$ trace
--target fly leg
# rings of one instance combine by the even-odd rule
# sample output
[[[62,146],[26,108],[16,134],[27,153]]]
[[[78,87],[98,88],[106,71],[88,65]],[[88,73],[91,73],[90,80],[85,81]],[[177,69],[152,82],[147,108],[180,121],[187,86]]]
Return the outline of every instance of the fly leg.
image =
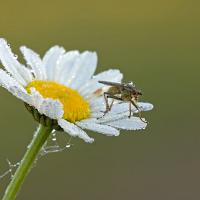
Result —
[[[111,98],[112,100],[112,101],[109,107],[109,111],[110,111],[113,105],[115,99],[116,100],[123,101],[122,98],[114,96],[115,95],[109,95],[111,94],[107,95],[107,98]]]
[[[108,102],[108,98],[109,94],[110,93],[104,92],[104,98],[106,106],[106,110],[104,111],[104,115],[103,116],[105,116],[105,114],[109,112],[111,108],[110,107]]]
[[[132,103],[130,101],[129,103],[129,116],[128,117],[130,118],[132,113],[131,108]]]
[[[110,105],[109,106],[108,99],[108,98],[112,98],[110,94],[111,93],[105,92],[104,91],[104,95],[103,93],[106,106],[106,110],[102,113],[104,113],[102,117],[96,118],[99,119],[105,116],[111,109],[113,105],[114,101],[114,98],[112,101]]]
[[[113,105],[115,99],[118,100],[123,100],[120,98],[115,96],[110,94],[111,93],[104,93],[104,97],[106,102],[106,111],[105,111],[103,116],[105,116],[105,114],[107,114],[111,109]],[[108,98],[111,98],[112,100],[111,104],[109,106],[108,102]]]
[[[130,100],[131,104],[138,110],[139,117],[142,122],[146,123],[148,122],[142,119],[141,111],[136,103],[132,100]]]
[[[111,111],[114,101],[113,97],[112,100],[112,101],[109,107],[109,111]]]
[[[113,95],[112,95],[109,93],[105,92],[104,95],[105,102],[106,106],[106,110],[104,111],[104,115],[103,116],[98,118],[99,119],[105,116],[111,109],[113,105],[115,99],[118,100],[122,101],[122,99]],[[111,104],[109,106],[108,99],[109,98],[113,99],[112,100]]]

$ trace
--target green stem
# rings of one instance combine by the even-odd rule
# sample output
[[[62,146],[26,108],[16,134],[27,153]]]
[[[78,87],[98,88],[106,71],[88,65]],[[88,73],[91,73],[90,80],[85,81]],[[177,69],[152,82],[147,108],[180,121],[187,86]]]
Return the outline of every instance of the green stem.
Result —
[[[6,191],[2,200],[13,200],[15,199],[18,192],[22,185],[24,180],[28,174],[32,166],[32,165],[36,158],[38,154],[38,153],[50,134],[52,130],[51,128],[40,125],[29,146],[22,160],[21,160],[20,164],[13,177],[11,181],[6,190]]]

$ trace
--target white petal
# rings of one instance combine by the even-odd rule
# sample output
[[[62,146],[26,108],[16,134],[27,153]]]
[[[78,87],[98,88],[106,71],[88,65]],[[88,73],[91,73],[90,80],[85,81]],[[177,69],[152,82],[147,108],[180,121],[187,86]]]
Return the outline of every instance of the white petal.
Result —
[[[97,118],[97,123],[105,123],[114,121],[123,119],[128,118],[129,114],[129,112],[127,112],[116,114],[108,113],[104,116],[105,115],[101,112],[95,112],[97,113],[93,113],[91,116],[91,117],[96,118]]]
[[[75,74],[75,78],[73,80],[70,85],[73,89],[77,89],[79,88],[89,80],[93,75],[96,69],[97,63],[97,56],[96,52],[85,52],[81,54],[80,58],[77,62],[76,65],[79,66]]]
[[[40,95],[38,91],[35,90],[35,88],[31,88],[31,96],[33,100],[33,105],[40,113],[45,115],[52,119],[58,119],[62,118],[63,114],[64,114],[63,107],[62,103],[60,101],[51,99],[49,98],[44,98]]]
[[[129,107],[128,103],[118,103],[114,104],[111,110],[104,116],[104,112],[106,108],[105,109],[105,105],[102,106],[104,107],[91,107],[91,113],[92,111],[91,117],[94,118],[100,118],[96,121],[98,121],[98,123],[104,123],[112,121],[120,120],[123,119],[128,118],[129,114]],[[148,111],[152,109],[153,107],[153,105],[149,103],[147,103],[139,102],[138,105],[140,109],[140,111]],[[133,105],[131,108],[131,112],[134,113],[138,113],[138,111]],[[92,105],[94,106],[94,104]]]
[[[63,109],[63,105],[58,101],[56,101],[52,99],[45,99],[40,106],[39,111],[39,112],[44,114],[52,119],[58,119],[62,118],[62,117],[64,113]]]
[[[82,81],[87,81],[93,74],[95,70],[97,60],[96,53],[85,51],[87,52],[84,52],[77,57],[76,58],[70,71],[68,77],[69,77],[65,82],[64,84],[71,87],[75,89],[83,83]],[[87,73],[89,74],[86,74]]]
[[[59,64],[57,68],[57,71],[55,73],[55,81],[56,81],[62,84],[66,84],[65,83],[69,78],[70,80],[70,73],[71,71],[74,67],[74,63],[75,63],[77,58],[78,58],[80,54],[79,55],[79,51],[70,51],[66,53],[60,58]]]
[[[9,91],[15,96],[20,99],[24,102],[30,105],[32,105],[32,98],[27,92],[22,90],[18,87],[14,86],[13,86],[11,87],[10,87]]]
[[[40,93],[34,88],[32,88],[34,87],[30,88],[31,92],[32,102],[31,106],[35,107],[38,111],[40,110],[40,106],[42,103],[44,99]],[[45,113],[40,113],[43,114]]]
[[[129,102],[123,102],[119,103],[119,100],[118,103],[114,104],[110,112],[112,113],[110,114],[118,114],[126,112],[129,112]],[[153,109],[153,105],[150,103],[142,102],[138,102],[137,104],[140,111],[144,112],[145,111],[149,111]],[[138,113],[138,109],[132,105],[131,104],[131,109],[132,113]]]
[[[108,114],[110,113],[113,114],[117,114],[127,112],[129,111],[129,102],[122,102],[115,100],[111,110]],[[105,111],[106,107],[105,105],[105,101],[103,97],[99,98],[97,98],[90,101],[90,107],[92,112],[103,111]],[[151,103],[143,102],[138,102],[137,104],[141,112],[142,111],[149,111],[153,109],[153,105]],[[131,109],[133,113],[138,113],[138,111],[132,104]],[[109,104],[110,104],[112,100],[109,100]]]
[[[123,120],[114,121],[106,123],[106,124],[111,126],[114,127],[121,129],[128,130],[136,130],[145,129],[147,125],[147,123],[143,122],[140,118],[136,117],[130,117],[132,118],[121,119]]]
[[[116,100],[117,101],[113,101],[116,102],[112,107],[110,112],[107,114],[113,114],[111,115],[115,114],[119,114],[124,113],[129,111],[129,103],[125,102],[120,102]],[[134,114],[137,110],[134,106],[131,106],[131,110]],[[105,110],[105,107],[104,108]]]
[[[39,55],[32,50],[24,46],[23,46],[21,47],[20,48],[21,52],[22,52],[27,63],[31,68],[32,69],[36,79],[40,80],[44,80],[46,76],[45,75],[44,67],[41,59]]]
[[[118,136],[120,134],[119,130],[116,129],[112,127],[105,125],[98,124],[94,122],[91,120],[85,120],[81,121],[76,123],[76,124],[81,127],[81,128],[90,130],[96,132],[104,134],[108,136]]]
[[[98,83],[99,80],[104,80],[114,82],[121,82],[122,78],[123,78],[123,74],[121,74],[119,70],[111,69],[112,70],[105,71],[101,73],[100,73],[95,76],[80,88],[79,91],[81,95],[85,96],[85,98],[90,98],[93,93],[99,89],[102,88],[106,87],[107,89],[107,86],[105,86],[102,84]]]
[[[50,50],[48,50],[43,59],[44,68],[45,68],[47,76],[47,80],[54,80],[54,76],[56,71],[57,71],[57,67],[59,66],[59,62],[61,58],[65,51],[64,48],[57,46],[53,46],[55,47],[50,48]]]
[[[23,86],[21,85],[13,78],[5,71],[1,69],[0,70],[0,82],[1,86],[2,86],[7,89],[9,89],[9,87],[14,86],[16,86],[22,89],[23,90],[25,90]]]
[[[27,83],[32,81],[32,75],[29,69],[27,69],[24,65],[20,64],[17,60],[17,58],[12,52],[9,46],[5,40],[4,39],[0,39],[0,59],[3,65],[8,72],[18,81],[23,85],[25,86]]]
[[[153,105],[153,104],[146,102],[138,102],[138,105],[141,111],[148,111],[152,110],[154,106]]]
[[[0,86],[4,87],[6,89],[10,92],[15,96],[25,102],[29,104],[31,104],[32,101],[30,96],[22,86],[14,79],[4,71],[5,70],[0,69]]]
[[[90,105],[91,112],[92,112],[103,111],[101,112],[105,111],[106,107],[105,102],[105,100],[103,96],[97,98],[93,98],[89,101]],[[109,106],[111,104],[112,100],[113,99],[108,99]],[[117,101],[113,102],[116,103],[117,103]]]
[[[75,125],[63,119],[59,119],[61,120],[58,120],[58,123],[64,130],[66,132],[70,135],[74,137],[78,136],[78,137],[82,139],[86,142],[91,143],[95,140],[94,139],[89,137],[84,131]]]

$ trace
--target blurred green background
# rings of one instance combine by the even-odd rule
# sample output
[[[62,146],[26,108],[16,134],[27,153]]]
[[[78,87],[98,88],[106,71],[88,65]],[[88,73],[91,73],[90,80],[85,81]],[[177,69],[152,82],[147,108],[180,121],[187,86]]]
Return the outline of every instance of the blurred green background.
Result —
[[[65,152],[49,155],[41,158],[26,180],[18,199],[23,200],[47,199],[52,200],[59,199],[88,200],[113,199],[117,200],[126,199],[144,200],[148,199],[177,200],[200,200],[200,150],[199,105],[200,99],[199,88],[200,60],[199,56],[200,46],[200,23],[199,2],[195,0],[172,0],[164,1],[154,0],[150,1],[146,0],[136,1],[132,0],[114,1],[105,0],[97,1],[88,0],[82,1],[66,1],[62,0],[52,1],[10,1],[0,0],[0,36],[6,38],[11,45],[15,53],[21,56],[18,49],[22,45],[26,45],[43,55],[48,48],[56,44],[62,45],[68,50],[74,49],[85,50],[96,50],[99,57],[98,72],[111,68],[119,68],[124,74],[126,80],[133,80],[144,93],[143,100],[151,102],[155,105],[155,109],[151,112],[144,114],[150,123],[146,131],[132,132],[121,131],[121,137],[108,137],[93,133],[88,133],[97,139],[94,144],[87,144],[78,139],[72,139],[73,146]],[[0,174],[7,170],[6,158],[13,162],[20,161],[37,125],[26,110],[21,102],[0,87]],[[0,182],[0,198],[9,181],[9,177],[5,177]]]

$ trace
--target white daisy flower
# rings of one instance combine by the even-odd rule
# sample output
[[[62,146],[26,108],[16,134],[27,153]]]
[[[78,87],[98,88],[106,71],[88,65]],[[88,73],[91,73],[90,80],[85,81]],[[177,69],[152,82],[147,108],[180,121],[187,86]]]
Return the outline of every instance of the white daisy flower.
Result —
[[[27,67],[18,62],[17,58],[12,52],[8,44],[4,39],[0,39],[0,60],[5,69],[0,69],[0,85],[24,102],[27,108],[33,115],[36,120],[46,126],[52,126],[53,129],[62,130],[72,136],[77,136],[87,142],[91,143],[95,140],[87,135],[83,129],[91,130],[95,132],[104,134],[110,136],[119,136],[119,129],[134,130],[144,129],[148,125],[138,117],[134,117],[128,118],[129,112],[129,107],[127,103],[121,103],[116,100],[110,112],[103,116],[103,111],[105,111],[105,102],[103,96],[103,92],[109,88],[97,81],[102,80],[116,82],[120,83],[123,77],[119,70],[115,69],[111,69],[93,76],[97,66],[97,53],[86,51],[82,53],[78,51],[72,51],[66,52],[63,47],[55,46],[48,50],[42,59],[39,55],[32,50],[24,46],[20,48],[27,63]],[[149,103],[137,103],[141,111],[147,111],[152,109],[153,105]],[[137,109],[133,107],[132,112],[137,114]],[[95,95],[97,91],[102,91],[100,95]]]

